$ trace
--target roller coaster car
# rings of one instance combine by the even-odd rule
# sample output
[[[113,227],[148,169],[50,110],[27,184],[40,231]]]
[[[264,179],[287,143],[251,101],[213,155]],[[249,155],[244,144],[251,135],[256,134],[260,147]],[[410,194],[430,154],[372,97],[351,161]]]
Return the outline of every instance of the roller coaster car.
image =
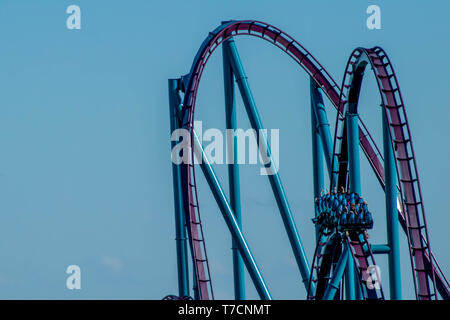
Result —
[[[169,295],[165,296],[162,300],[193,300],[193,298],[189,296],[180,296],[182,297],[175,295]]]
[[[345,220],[341,222],[341,217],[332,216],[327,212],[321,212],[320,215],[312,219],[312,222],[317,225],[323,226],[329,229],[337,227],[338,231],[343,231],[347,230],[358,231],[365,230],[373,228],[373,220],[370,213],[362,217],[359,215],[351,216],[343,219]]]
[[[373,228],[373,221],[371,217],[372,216],[368,216],[364,221],[357,221],[354,223],[348,223],[343,225],[339,225],[338,229],[344,231],[361,231],[371,229]]]
[[[373,228],[373,224],[368,226],[364,225],[352,225],[340,226],[340,229],[338,230],[345,231],[362,231],[366,230],[371,229]]]

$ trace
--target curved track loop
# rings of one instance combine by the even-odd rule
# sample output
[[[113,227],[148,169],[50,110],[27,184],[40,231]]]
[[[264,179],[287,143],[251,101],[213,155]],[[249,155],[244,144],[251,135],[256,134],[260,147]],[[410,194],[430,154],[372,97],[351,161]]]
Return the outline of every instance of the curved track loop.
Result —
[[[247,35],[261,38],[277,46],[286,53],[304,69],[319,86],[341,115],[343,108],[340,99],[340,89],[338,85],[317,60],[302,46],[293,38],[279,29],[266,23],[252,20],[245,20],[241,21],[231,21],[225,22],[208,35],[200,47],[194,60],[189,74],[183,77],[184,92],[185,92],[180,118],[183,128],[193,130],[194,115],[196,98],[201,77],[205,66],[213,51],[224,41],[229,38],[240,35]],[[360,121],[359,133],[360,137],[360,144],[381,185],[384,187],[384,177],[383,160],[378,148],[363,122]],[[441,294],[450,296],[448,283],[434,259],[432,253],[428,250],[424,255],[432,269],[432,273],[441,285],[437,288],[443,288]],[[189,190],[185,196],[190,201],[197,195],[194,168],[187,165],[183,169],[185,190]],[[197,269],[209,270],[204,243],[197,249],[193,250],[194,254],[199,254],[194,258],[197,264],[203,264],[203,268],[198,265]],[[197,217],[195,221],[200,222],[198,206],[187,204],[189,216]],[[406,225],[406,219],[405,210],[400,210],[399,215],[402,225]],[[190,223],[187,229],[201,229],[201,224]],[[205,275],[204,280],[210,283],[210,279]],[[204,286],[199,285],[200,291],[205,290]]]
[[[416,294],[419,299],[428,300],[436,298],[436,287],[435,276],[429,260],[431,256],[424,207],[409,126],[400,89],[392,66],[385,52],[381,48],[377,47],[372,49],[357,48],[351,55],[345,70],[340,101],[340,112],[337,117],[335,141],[335,154],[340,161],[339,166],[340,183],[348,179],[347,161],[341,155],[346,147],[344,112],[357,113],[359,94],[366,66],[370,65],[376,78],[382,101],[381,105],[384,109],[387,117],[393,143],[392,147],[396,158],[402,212],[407,213],[402,216],[406,219],[406,227],[413,270],[413,277],[416,290]],[[343,100],[343,90],[348,90],[348,101]]]

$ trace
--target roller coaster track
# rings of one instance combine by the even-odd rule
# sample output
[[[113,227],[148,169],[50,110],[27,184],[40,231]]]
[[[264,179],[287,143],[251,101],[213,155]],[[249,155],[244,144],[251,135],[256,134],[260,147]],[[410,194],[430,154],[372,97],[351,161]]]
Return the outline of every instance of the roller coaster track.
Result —
[[[196,286],[194,290],[198,299],[208,300],[209,298],[214,299],[210,271],[206,249],[204,236],[200,213],[194,166],[194,159],[191,158],[189,163],[181,165],[186,169],[181,171],[182,183],[186,183],[189,185],[188,194],[184,197],[187,201],[184,202],[185,212],[188,213],[185,219],[189,227],[188,230],[188,234],[190,241],[190,245],[193,259],[196,282]],[[192,157],[195,155],[191,154],[190,156]]]
[[[351,249],[354,262],[359,272],[359,279],[361,279],[361,288],[364,298],[368,300],[384,300],[384,294],[380,283],[378,288],[372,284],[371,285],[367,283],[369,278],[368,275],[370,266],[376,266],[375,260],[368,241],[362,232],[352,232],[347,240],[347,242]],[[381,279],[379,275],[377,275],[377,279]]]
[[[310,300],[320,300],[324,293],[328,283],[331,278],[330,275],[332,267],[335,262],[336,253],[341,253],[341,244],[337,238],[332,236],[336,236],[337,235],[324,229],[320,234],[316,247],[313,259],[310,279],[309,279],[307,299]],[[315,285],[315,292],[311,285],[313,282]]]
[[[346,81],[348,72],[365,57],[374,70],[385,109],[390,121],[391,134],[394,144],[400,182],[398,186],[401,196],[399,200],[399,220],[408,237],[416,294],[419,299],[435,299],[434,285],[444,299],[450,299],[449,284],[430,249],[420,186],[410,131],[396,76],[387,56],[381,48],[365,49],[356,49],[350,58],[346,70],[342,90],[317,60],[301,45],[289,35],[277,28],[263,22],[250,20],[224,22],[207,36],[198,51],[189,73],[181,78],[184,96],[179,115],[180,126],[192,132],[193,128],[196,99],[201,77],[208,60],[216,48],[226,40],[233,37],[243,35],[252,36],[263,39],[277,46],[299,64],[310,77],[314,80],[338,111],[337,124],[343,120],[346,103],[343,90],[348,89]],[[194,166],[186,163],[182,168],[182,175],[184,207],[187,214],[186,221],[194,264],[199,298],[204,299],[212,298],[212,287],[198,203]],[[359,143],[382,187],[384,188],[384,162],[380,152],[364,123],[359,119]],[[367,267],[368,259],[373,259],[368,243],[352,238],[348,240],[352,248],[352,255],[362,272]],[[365,298],[375,298],[369,291]],[[363,250],[364,246],[368,246],[368,250]],[[376,298],[381,298],[377,293]]]
[[[403,100],[395,73],[387,55],[381,48],[377,47],[372,49],[356,48],[350,57],[345,70],[340,99],[340,109],[337,118],[335,141],[339,143],[334,153],[337,159],[340,159],[339,168],[339,184],[345,184],[348,174],[346,157],[342,157],[341,149],[345,149],[346,140],[344,136],[344,131],[345,124],[343,114],[348,111],[350,104],[358,105],[359,93],[366,66],[370,65],[377,80],[378,87],[382,101],[381,105],[384,109],[387,116],[392,141],[397,164],[401,208],[401,212],[407,212],[403,215],[405,219],[406,232],[408,240],[413,267],[413,276],[418,298],[426,300],[432,299],[436,294],[436,287],[435,274],[429,261],[431,255],[422,196],[410,131]],[[344,101],[343,90],[348,90],[348,100]],[[431,285],[428,280],[429,275],[431,279]]]
[[[328,285],[331,278],[332,271],[342,251],[342,245],[348,245],[351,249],[352,259],[354,264],[359,272],[359,279],[361,280],[360,287],[364,299],[369,300],[384,300],[384,295],[380,284],[380,288],[367,284],[369,271],[369,267],[376,265],[375,260],[370,248],[370,245],[365,237],[363,232],[350,232],[348,236],[345,236],[345,241],[342,241],[341,236],[333,230],[322,232],[317,243],[312,264],[310,282],[308,286],[308,290],[307,300],[321,300]],[[314,292],[311,286],[311,282],[316,284]],[[343,295],[336,295],[334,299],[338,299]]]

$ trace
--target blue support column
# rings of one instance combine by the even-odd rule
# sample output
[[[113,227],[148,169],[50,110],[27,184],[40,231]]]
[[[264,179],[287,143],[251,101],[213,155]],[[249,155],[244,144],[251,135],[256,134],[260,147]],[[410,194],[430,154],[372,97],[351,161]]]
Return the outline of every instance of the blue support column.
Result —
[[[238,224],[242,231],[241,212],[240,190],[239,173],[239,165],[237,159],[237,138],[234,136],[227,136],[227,154],[230,158],[228,162],[229,188],[230,204]],[[231,66],[225,46],[222,46],[223,58],[224,87],[225,101],[226,129],[230,129],[235,130],[237,126],[236,121],[235,88],[234,90],[234,77]],[[237,247],[236,241],[232,240],[233,260],[234,287],[235,297],[236,300],[245,300],[245,288],[244,267],[242,258]]]
[[[349,173],[350,191],[361,194],[360,171],[359,146],[359,118],[357,113],[347,113],[346,115],[348,152],[349,166]],[[355,270],[353,260],[349,259],[346,270],[345,284],[346,292],[346,296],[348,300],[354,300],[356,293]]]
[[[389,267],[390,295],[391,300],[401,300],[401,284],[400,261],[399,234],[399,224],[397,206],[397,176],[396,165],[386,114],[384,108],[382,108],[383,135],[385,178],[385,192],[386,204],[387,226],[387,230],[388,246],[390,249],[388,257]]]
[[[323,153],[324,153],[330,180],[334,175],[333,181],[337,183],[337,170],[338,162],[336,158],[334,162],[332,161],[333,155],[333,143],[330,130],[330,126],[328,121],[326,112],[321,91],[316,82],[311,78],[310,83],[310,87],[312,103],[318,132],[322,142]],[[332,168],[332,164],[334,164],[334,168]]]
[[[175,222],[176,241],[177,263],[179,296],[189,296],[189,281],[187,243],[185,224],[185,216],[183,207],[183,203],[181,187],[181,179],[180,166],[175,164],[172,161],[172,172],[173,180],[174,200]],[[178,92],[178,79],[169,79],[169,97],[170,119],[170,123],[171,133],[178,128],[177,109],[181,101]],[[176,144],[176,141],[171,141],[171,148],[173,149]]]
[[[389,245],[385,244],[375,244],[371,245],[371,250],[373,254],[387,254],[391,252]]]
[[[349,300],[355,300],[356,298],[356,281],[355,283],[356,275],[355,270],[354,263],[352,259],[348,259],[347,264],[345,271],[345,285],[346,299]]]
[[[331,279],[325,291],[323,296],[323,300],[333,300],[339,287],[339,284],[342,279],[345,270],[347,265],[348,265],[348,261],[352,260],[350,256],[348,246],[345,242],[343,245],[343,251],[341,254]]]
[[[354,272],[355,290],[355,299],[358,300],[363,300],[363,296],[361,284],[362,279],[360,279],[360,275],[357,268],[355,267],[353,258],[350,254],[349,257],[349,261],[352,261]]]
[[[308,281],[310,274],[310,269],[304,249],[289,206],[278,172],[268,176],[278,206],[281,214],[286,231],[300,271],[305,288],[307,289],[308,285]],[[260,133],[263,128],[262,123],[245,73],[233,39],[225,40],[224,45],[226,47],[238,85],[252,128]],[[274,163],[271,154],[267,139],[264,134],[261,133],[264,147],[272,165]],[[258,138],[258,147],[260,142]]]
[[[323,147],[318,128],[315,109],[317,108],[316,99],[314,98],[315,84],[314,80],[311,78],[311,123],[312,145],[313,171],[314,199],[321,197],[320,196],[320,192],[324,189],[323,156]],[[315,225],[316,233],[316,242],[320,236],[319,230],[321,226]],[[315,217],[317,217],[316,203],[314,203],[315,209]]]
[[[261,273],[251,252],[248,244],[242,233],[242,232],[224,192],[216,176],[213,168],[208,160],[198,137],[194,129],[192,136],[193,136],[197,158],[202,159],[200,166],[210,188],[222,214],[233,239],[237,245],[246,267],[261,299],[266,300],[270,300],[272,299]]]
[[[360,171],[359,145],[359,125],[358,123],[359,119],[358,114],[347,113],[346,117],[347,125],[347,134],[349,169],[349,173],[350,191],[361,194]]]

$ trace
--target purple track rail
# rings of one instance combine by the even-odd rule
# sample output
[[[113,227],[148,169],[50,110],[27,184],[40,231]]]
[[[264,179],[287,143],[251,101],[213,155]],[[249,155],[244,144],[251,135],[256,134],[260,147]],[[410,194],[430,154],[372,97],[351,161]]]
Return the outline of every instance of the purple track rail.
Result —
[[[363,297],[364,299],[369,300],[384,300],[384,294],[382,288],[381,283],[379,283],[379,289],[376,288],[376,286],[368,284],[367,281],[369,280],[368,273],[370,266],[376,266],[375,260],[370,248],[370,245],[363,232],[351,232],[349,238],[347,238],[347,241],[350,246],[354,262],[357,268],[359,276]],[[377,279],[380,279],[380,277],[377,273]]]
[[[334,240],[330,239],[332,234],[331,232],[326,234],[322,233],[325,239],[322,239],[322,236],[318,239],[312,263],[311,272],[308,286],[307,295],[307,300],[321,300],[324,293],[327,285],[330,279],[330,273],[333,262],[333,249],[337,246]],[[315,286],[315,290],[312,290],[312,284],[316,285]]]
[[[194,154],[191,153],[190,164],[182,164],[182,184],[187,182],[190,187],[182,199],[186,199],[184,205],[185,210],[188,214],[186,218],[191,249],[194,265],[194,269],[196,280],[196,286],[199,299],[205,300],[214,299],[210,270],[206,250],[205,240],[201,221],[198,197],[196,185],[194,161]]]
[[[252,20],[226,22],[209,35],[198,52],[194,61],[190,72],[186,78],[183,106],[183,128],[193,129],[196,99],[201,77],[205,66],[209,58],[217,47],[225,40],[235,36],[246,35],[261,38],[278,47],[287,54],[304,69],[307,74],[316,82],[341,115],[344,107],[340,100],[340,88],[334,80],[316,59],[299,43],[286,33],[275,27],[263,22]],[[407,142],[410,136],[409,128],[403,106],[403,102],[400,94],[401,108],[391,108],[393,117],[395,112],[401,111],[405,118],[407,131],[403,132],[404,126],[398,127],[403,131],[393,129],[393,139],[398,141],[396,155],[404,153],[409,160],[402,160],[399,170],[403,175],[400,189],[405,191],[404,195],[408,195],[408,202],[403,204],[407,207],[399,210],[399,219],[407,234],[411,233],[415,244],[420,243],[420,247],[411,246],[411,256],[421,255],[420,259],[415,259],[414,272],[420,273],[419,282],[425,283],[424,279],[428,276],[435,280],[437,287],[444,298],[450,298],[449,284],[438,265],[428,245],[428,235],[422,233],[423,228],[419,221],[414,220],[415,213],[421,212],[423,217],[423,204],[418,180],[414,154],[411,143]],[[384,187],[384,175],[383,160],[378,148],[363,122],[361,121],[359,130],[361,147],[382,186]],[[397,79],[390,64],[380,63],[380,66],[374,66],[378,73],[377,79],[383,90],[395,90],[383,92],[384,96],[390,100],[386,105],[396,107],[398,104],[389,104],[396,94],[400,95],[399,89],[387,86],[386,79],[380,79],[384,76],[388,76],[387,81],[394,79],[396,85]],[[194,168],[186,165],[184,168],[186,180],[184,182],[184,199],[192,199],[194,194],[197,198]],[[210,284],[209,267],[204,244],[203,238],[195,262],[199,265],[195,268],[205,270],[204,282]],[[199,224],[189,224],[190,229],[201,229],[198,201],[195,205],[188,205],[189,214]],[[206,286],[198,282],[201,297],[209,297]],[[427,298],[429,293],[421,289],[417,293],[419,298]],[[371,54],[375,57],[382,49],[376,48]],[[420,204],[416,200],[416,190],[419,194]],[[386,73],[388,66],[393,73]],[[196,247],[191,238],[191,247]],[[418,231],[412,231],[416,227],[421,229]],[[420,271],[423,266],[425,271]],[[408,146],[411,151],[407,151]]]

